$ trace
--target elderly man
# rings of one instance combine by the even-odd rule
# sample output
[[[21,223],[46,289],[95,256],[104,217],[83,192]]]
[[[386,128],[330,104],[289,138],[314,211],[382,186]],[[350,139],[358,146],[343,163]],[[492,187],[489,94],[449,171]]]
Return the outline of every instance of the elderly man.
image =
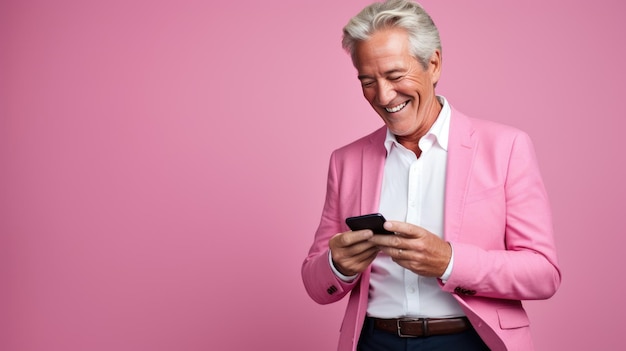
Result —
[[[442,53],[438,31],[428,14],[416,3],[405,0],[391,0],[370,5],[349,21],[344,29],[343,46],[350,54],[366,99],[384,122],[384,127],[336,151],[331,155],[325,204],[313,244],[302,268],[303,280],[308,293],[317,303],[332,303],[350,295],[340,334],[338,350],[533,350],[529,322],[520,300],[549,298],[555,293],[560,283],[548,201],[531,142],[526,134],[516,129],[491,122],[467,117],[453,108],[444,97],[434,94],[442,69]],[[371,230],[348,230],[345,218],[375,212],[382,213],[387,220],[383,226],[393,235],[382,235]]]

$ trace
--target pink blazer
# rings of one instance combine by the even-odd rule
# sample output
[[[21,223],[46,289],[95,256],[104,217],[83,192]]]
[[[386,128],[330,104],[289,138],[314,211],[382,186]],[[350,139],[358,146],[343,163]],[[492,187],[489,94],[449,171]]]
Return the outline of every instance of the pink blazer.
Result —
[[[452,244],[454,251],[454,266],[449,280],[440,288],[453,294],[481,337],[492,350],[533,350],[528,318],[520,300],[547,299],[555,293],[561,281],[553,238],[550,209],[531,141],[526,134],[513,128],[487,121],[469,118],[453,109],[451,117],[445,196],[444,238]],[[338,279],[331,270],[328,259],[328,242],[331,236],[348,230],[344,221],[346,217],[378,211],[383,169],[386,153],[383,143],[387,132],[385,127],[335,151],[331,156],[328,174],[327,193],[320,224],[310,251],[302,266],[302,276],[306,290],[313,300],[321,304],[332,303],[351,293],[341,328],[338,351],[355,350],[366,313],[370,271],[366,271],[354,282],[348,284]]]

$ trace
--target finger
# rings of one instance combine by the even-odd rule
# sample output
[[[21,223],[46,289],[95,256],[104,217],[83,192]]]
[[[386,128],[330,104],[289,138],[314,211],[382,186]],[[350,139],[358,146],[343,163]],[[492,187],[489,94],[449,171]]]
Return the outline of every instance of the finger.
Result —
[[[368,241],[364,241],[352,245],[348,247],[344,247],[343,249],[344,255],[349,256],[358,256],[365,252],[373,250],[378,251],[379,249],[375,244]]]
[[[340,246],[331,244],[330,248],[333,255],[333,259],[339,260],[343,260],[345,259],[350,260],[354,258],[358,260],[362,259],[359,256],[363,255],[364,252],[373,251],[379,251],[378,247],[375,244],[368,241],[363,241],[355,243],[349,246]]]
[[[398,235],[405,237],[418,238],[422,237],[426,231],[426,230],[418,226],[409,223],[397,221],[386,221],[384,224],[384,228],[390,231],[394,232]]]
[[[406,244],[402,241],[407,240],[397,235],[373,235],[368,241],[382,248],[384,247],[399,248],[406,248]]]
[[[354,256],[353,255],[353,259],[357,262],[360,262],[365,264],[366,265],[370,263],[380,251],[381,250],[377,247],[373,246],[365,250],[360,252]]]
[[[331,246],[338,247],[349,247],[358,243],[368,240],[374,233],[370,230],[362,230],[358,231],[351,231],[337,234],[331,238],[330,242]]]
[[[404,260],[409,259],[410,255],[411,257],[411,253],[407,248],[395,247],[384,247],[384,246],[380,248],[381,251],[391,257],[392,259],[397,260]]]
[[[350,276],[364,271],[375,258],[380,250],[376,247],[371,247],[366,250],[358,253],[358,254],[351,256],[339,258],[333,258],[334,265],[344,274]]]

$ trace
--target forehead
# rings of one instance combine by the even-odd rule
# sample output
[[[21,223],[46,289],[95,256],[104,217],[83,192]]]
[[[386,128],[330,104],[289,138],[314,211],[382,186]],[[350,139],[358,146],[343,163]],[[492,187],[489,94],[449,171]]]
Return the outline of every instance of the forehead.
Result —
[[[412,57],[409,47],[409,43],[408,34],[402,29],[393,28],[380,30],[372,34],[370,38],[366,40],[358,42],[355,47],[354,65],[360,73],[367,73],[363,71],[377,70],[380,69],[384,70],[396,68],[392,66],[400,65],[409,61]]]

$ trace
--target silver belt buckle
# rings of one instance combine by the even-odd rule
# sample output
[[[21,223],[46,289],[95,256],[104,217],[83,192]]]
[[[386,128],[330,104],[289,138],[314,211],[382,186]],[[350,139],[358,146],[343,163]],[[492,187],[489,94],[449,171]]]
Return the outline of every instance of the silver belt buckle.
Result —
[[[419,337],[416,335],[411,335],[403,334],[402,331],[401,323],[404,322],[411,321],[415,321],[420,322],[421,320],[422,326],[423,336],[427,336],[428,334],[427,318],[419,318],[417,319],[399,319],[396,321],[397,327],[397,334],[399,337],[406,338],[412,338]]]

